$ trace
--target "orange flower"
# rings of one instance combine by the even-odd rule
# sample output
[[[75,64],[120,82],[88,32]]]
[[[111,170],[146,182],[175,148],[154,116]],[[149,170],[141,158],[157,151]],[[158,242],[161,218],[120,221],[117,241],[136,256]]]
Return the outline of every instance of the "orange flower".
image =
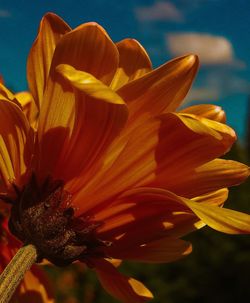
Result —
[[[0,189],[4,200],[13,202],[9,226],[13,234],[22,241],[35,244],[41,260],[45,258],[58,265],[63,265],[79,260],[95,270],[104,288],[122,302],[143,302],[152,297],[151,292],[135,279],[123,276],[112,263],[113,259],[160,263],[173,261],[191,252],[191,244],[180,239],[184,235],[202,227],[206,224],[219,231],[235,234],[250,232],[250,215],[221,208],[227,197],[227,187],[241,183],[249,174],[249,168],[239,162],[217,159],[230,149],[236,138],[234,131],[224,124],[226,116],[220,107],[211,105],[200,105],[177,111],[192,83],[198,68],[198,59],[194,54],[177,58],[153,70],[147,53],[135,39],[125,39],[115,45],[102,27],[95,23],[86,23],[73,30],[55,14],[47,14],[42,20],[37,38],[33,45],[28,59],[27,70],[29,87],[39,112],[37,120],[29,122],[19,106],[17,98],[3,87],[0,105],[0,168],[1,180]]]

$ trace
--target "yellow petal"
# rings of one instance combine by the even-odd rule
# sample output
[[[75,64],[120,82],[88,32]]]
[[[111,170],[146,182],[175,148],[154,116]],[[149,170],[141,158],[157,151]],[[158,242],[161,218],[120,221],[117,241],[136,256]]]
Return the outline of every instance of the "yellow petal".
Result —
[[[70,28],[61,18],[54,14],[48,12],[41,21],[38,34],[36,39],[31,49],[28,57],[27,66],[27,76],[30,90],[33,96],[36,104],[39,110],[43,99],[43,95],[45,88],[49,72],[52,59],[56,45],[61,38],[64,34],[70,31]]]
[[[22,111],[17,105],[12,102],[8,101],[0,100],[0,126],[1,130],[0,139],[0,192],[9,187],[12,182],[15,182],[17,186],[22,186],[27,172],[27,167],[29,167],[31,159],[33,143],[33,139],[31,130],[29,124],[24,115]]]
[[[198,65],[198,56],[190,55],[175,59],[169,62],[138,79],[130,82],[118,90],[119,95],[126,101],[129,107],[130,115],[131,119],[135,119],[137,114],[148,113],[153,116],[163,112],[174,111],[180,104],[186,95],[191,85],[197,71]]]
[[[210,192],[206,194],[192,198],[192,201],[197,201],[195,202],[203,203],[211,205],[220,206],[224,204],[228,197],[228,190],[227,188],[223,188],[221,189],[216,191]]]
[[[15,93],[15,97],[18,101],[22,107],[23,110],[31,126],[36,129],[37,127],[38,114],[38,110],[33,98],[33,97],[29,92],[25,91],[24,92],[20,92],[16,94]]]
[[[72,179],[79,179],[80,184],[74,186],[81,186],[84,181],[82,177],[90,178],[90,169],[98,164],[98,160],[112,141],[117,135],[126,122],[127,116],[127,109],[126,105],[118,95],[103,84],[93,76],[85,72],[78,71],[67,65],[60,65],[51,80],[50,78],[46,89],[44,101],[41,110],[38,131],[38,135],[40,150],[40,154],[37,160],[39,161],[37,171],[39,178],[45,177],[49,174],[66,182]],[[71,193],[75,191],[69,183]]]
[[[140,282],[132,278],[125,276],[118,272],[114,266],[108,262],[104,260],[95,260],[94,262],[95,266],[95,270],[102,285],[104,289],[114,297],[124,303],[142,303],[148,300],[153,298],[152,293]]]
[[[54,71],[57,66],[61,64],[67,64],[72,66],[78,70],[84,71],[92,75],[106,84],[110,84],[111,81],[117,69],[119,57],[117,48],[103,28],[99,25],[93,22],[92,22],[81,25],[64,36],[57,45],[54,55],[51,68],[51,77],[54,78]]]
[[[192,251],[192,247],[190,243],[182,240],[168,237],[161,238],[162,239],[143,244],[137,247],[133,247],[132,249],[120,251],[117,255],[119,258],[124,259],[131,260],[139,262],[154,263],[166,263],[175,261],[191,253]]]
[[[32,269],[25,274],[24,279],[21,283],[13,297],[11,302],[26,303],[32,303],[36,302],[43,303],[51,303],[55,302],[54,297],[51,286],[45,274],[42,269],[41,269],[37,266],[33,266]]]
[[[119,66],[115,74],[111,84],[111,88],[115,90],[119,89],[121,87],[125,84],[131,81],[139,78],[150,71],[152,70],[152,65],[149,57],[145,50],[137,40],[133,39],[124,39],[116,44],[119,52]]]
[[[226,121],[226,115],[224,111],[220,106],[208,104],[204,104],[200,105],[195,105],[185,108],[179,112],[181,112],[196,115],[204,117],[218,122],[225,123]]]
[[[203,222],[212,228],[221,232],[232,234],[250,234],[250,215],[239,212],[234,210],[226,209],[211,205],[207,205],[203,203],[201,204],[187,199],[183,199],[183,203],[189,207]]]

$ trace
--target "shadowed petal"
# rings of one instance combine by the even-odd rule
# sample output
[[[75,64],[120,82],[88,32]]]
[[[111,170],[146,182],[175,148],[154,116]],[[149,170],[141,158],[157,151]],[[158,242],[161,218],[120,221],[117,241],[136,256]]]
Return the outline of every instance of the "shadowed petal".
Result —
[[[40,25],[38,35],[30,51],[27,63],[27,76],[30,90],[33,96],[36,103],[38,110],[42,102],[47,79],[49,74],[50,67],[52,59],[56,45],[63,35],[71,30],[70,28],[61,18],[54,14],[48,13],[42,18]]]
[[[73,178],[77,179],[80,173],[84,171],[83,175],[90,177],[86,170],[98,163],[98,158],[106,149],[119,132],[125,123],[127,118],[127,107],[121,98],[93,76],[85,72],[75,70],[74,68],[67,65],[60,65],[57,69],[57,81],[49,81],[40,115],[40,121],[38,131],[38,136],[40,144],[40,151],[38,171],[39,176],[44,177],[49,174],[66,182]]]
[[[124,39],[116,44],[119,52],[119,65],[111,84],[111,88],[115,90],[119,89],[121,87],[127,83],[131,81],[139,78],[152,69],[152,65],[149,57],[145,50],[137,40],[133,39]]]
[[[106,84],[110,84],[111,81],[116,71],[118,64],[119,56],[117,48],[103,28],[99,25],[93,22],[92,22],[81,25],[62,37],[56,47],[52,63],[50,77],[56,81],[57,77],[54,72],[56,67],[61,64],[68,64],[78,70],[84,71],[92,75]]]
[[[147,301],[153,298],[152,293],[140,282],[132,278],[125,276],[118,272],[116,268],[111,264],[107,261],[103,260],[95,260],[94,262],[95,266],[95,270],[102,285],[106,291],[119,300],[124,303],[142,303]]]
[[[206,118],[209,119],[223,123],[227,122],[226,121],[226,115],[224,111],[220,106],[208,104],[204,104],[200,105],[195,105],[185,108],[179,112],[186,113],[201,116]]]
[[[37,266],[33,266],[31,270],[25,273],[24,279],[21,283],[17,290],[12,299],[14,303],[16,299],[18,303],[32,303],[36,302],[43,303],[51,303],[55,302],[54,297],[51,286],[45,274],[42,269]]]
[[[151,263],[165,263],[172,262],[184,257],[192,252],[192,247],[190,243],[179,239],[175,239],[170,237],[164,237],[164,238],[141,245],[128,250],[124,249],[125,250],[119,251],[116,255],[113,251],[113,254],[122,259],[133,260],[133,261]]]
[[[152,116],[165,112],[173,111],[180,105],[187,93],[191,85],[197,71],[198,65],[198,60],[197,56],[189,55],[172,60],[138,79],[130,82],[119,89],[118,94],[125,100],[129,107],[130,115],[131,120],[137,119],[137,115],[145,113],[148,113]]]
[[[75,202],[79,208],[79,211],[87,211],[108,199],[113,199],[114,196],[129,188],[139,186],[151,186],[155,187],[154,180],[157,186],[157,176],[163,174],[175,179],[175,174],[181,178],[182,171],[191,170],[223,154],[228,150],[235,139],[235,134],[230,128],[222,124],[211,121],[216,125],[210,123],[210,127],[207,126],[207,119],[202,119],[187,115],[180,114],[168,113],[156,119],[151,119],[141,127],[136,128],[125,140],[115,141],[107,152],[104,165],[89,182],[75,197]],[[84,204],[79,202],[85,200]]]
[[[220,188],[233,186],[241,183],[248,177],[250,172],[249,167],[239,162],[234,161],[230,160],[220,159],[216,159],[209,162],[194,169],[184,169],[180,172],[176,171],[175,173],[171,175],[167,172],[162,171],[156,178],[153,184],[158,187],[162,187],[170,190],[180,195],[187,197],[192,197],[198,195],[204,194],[204,193],[216,190]]]

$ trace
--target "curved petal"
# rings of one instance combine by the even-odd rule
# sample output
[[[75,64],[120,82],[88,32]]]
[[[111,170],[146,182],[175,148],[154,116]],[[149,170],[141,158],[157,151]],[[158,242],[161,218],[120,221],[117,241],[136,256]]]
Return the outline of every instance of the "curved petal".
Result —
[[[154,263],[167,263],[172,262],[184,257],[192,252],[192,245],[188,242],[182,240],[169,237],[165,237],[161,239],[154,241],[132,248],[134,249],[120,251],[116,254],[118,258],[125,259],[139,262]]]
[[[31,49],[28,57],[27,66],[27,76],[30,90],[33,96],[36,103],[38,109],[40,109],[46,84],[47,79],[48,77],[52,59],[56,45],[63,35],[70,31],[70,28],[61,18],[54,14],[48,12],[41,21],[38,34],[36,39]]]
[[[124,39],[116,44],[117,48],[119,52],[119,65],[117,70],[112,81],[111,86],[112,89],[117,90],[121,87],[127,83],[131,81],[139,78],[152,70],[152,65],[149,57],[146,51],[138,41],[134,39]]]
[[[226,121],[226,115],[224,111],[220,106],[208,104],[203,104],[199,105],[195,105],[185,108],[179,112],[190,114],[201,116],[218,122],[225,123]]]
[[[102,285],[104,289],[114,297],[124,303],[142,303],[148,300],[153,298],[152,293],[140,282],[132,278],[125,276],[118,272],[116,268],[109,262],[104,260],[94,260],[95,270]]]
[[[79,71],[67,65],[61,65],[56,69],[57,75],[56,81],[50,81],[46,90],[44,102],[41,111],[38,130],[38,137],[40,149],[37,171],[39,178],[45,178],[50,174],[54,177],[67,182],[72,179],[76,180],[78,178],[81,185],[85,181],[78,175],[84,171],[83,176],[90,178],[90,172],[86,170],[98,164],[98,159],[117,135],[125,123],[127,118],[127,107],[121,98],[93,76],[85,72]],[[71,192],[75,190],[71,187]]]
[[[157,115],[163,112],[167,112],[174,111],[181,103],[189,90],[198,68],[198,57],[194,55],[190,55],[182,57],[170,61],[158,68],[138,79],[130,82],[119,89],[118,93],[127,103],[129,107],[130,117],[131,120],[136,119],[138,114],[148,113],[152,116]]]
[[[220,159],[215,159],[205,164],[200,166],[193,169],[183,169],[180,173],[176,172],[170,176],[168,172],[162,171],[156,178],[153,183],[156,187],[162,187],[172,191],[179,195],[187,197],[191,197],[202,194],[219,189],[220,188],[233,186],[241,183],[249,176],[250,172],[249,167],[239,162],[234,161],[230,160]]]
[[[18,101],[22,107],[22,109],[24,112],[30,124],[33,128],[37,128],[38,112],[38,110],[35,102],[34,101],[33,97],[29,92],[25,91],[24,92],[20,92],[16,94],[15,93],[15,97]]]
[[[187,206],[206,224],[212,228],[219,231],[230,234],[250,234],[250,215],[236,211],[228,209],[226,209],[211,205],[201,204],[191,200],[183,199],[183,203]]]
[[[1,130],[0,141],[0,192],[5,192],[9,187],[9,192],[11,192],[12,188],[11,184],[14,182],[17,186],[22,186],[26,175],[28,172],[26,168],[30,166],[33,144],[33,139],[31,130],[29,124],[22,111],[17,105],[10,101],[0,100],[0,126]]]
[[[75,201],[80,211],[87,211],[92,209],[107,199],[113,199],[119,193],[132,187],[143,186],[157,186],[157,176],[164,174],[164,176],[168,175],[168,180],[177,176],[182,180],[182,172],[193,169],[223,154],[228,150],[235,139],[235,134],[230,128],[222,124],[211,121],[215,124],[206,125],[208,120],[182,114],[168,113],[156,119],[150,119],[147,123],[137,128],[123,141],[116,140],[108,150],[105,159],[104,165],[76,196]],[[79,203],[84,200],[86,203]]]
[[[51,286],[43,270],[37,266],[33,266],[31,270],[25,273],[24,279],[23,280],[19,286],[12,299],[14,303],[16,299],[18,303],[32,303],[36,302],[43,303],[51,303],[55,302],[54,297]]]
[[[119,57],[118,50],[108,35],[102,27],[94,22],[90,22],[82,25],[65,35],[63,37],[59,42],[56,47],[53,58],[52,63],[50,77],[56,81],[57,77],[55,70],[58,65],[62,64],[66,64],[70,65],[76,69],[87,72],[108,85],[111,81],[117,69]]]

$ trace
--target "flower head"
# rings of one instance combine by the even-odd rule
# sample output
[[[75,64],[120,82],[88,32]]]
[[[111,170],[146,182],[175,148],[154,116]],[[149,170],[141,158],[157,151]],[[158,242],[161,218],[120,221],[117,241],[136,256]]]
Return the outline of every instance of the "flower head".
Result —
[[[79,260],[95,270],[104,288],[123,302],[143,302],[153,295],[137,280],[121,275],[112,263],[112,259],[135,260],[142,262],[170,262],[191,253],[191,244],[180,239],[184,235],[202,227],[206,224],[217,230],[228,233],[250,233],[250,216],[242,213],[221,208],[227,197],[227,187],[241,183],[249,174],[249,168],[238,162],[218,158],[230,149],[236,138],[234,131],[225,124],[225,114],[219,106],[201,105],[178,110],[190,87],[198,68],[198,58],[194,54],[175,59],[153,70],[147,53],[136,40],[126,39],[114,44],[102,26],[92,22],[81,25],[73,30],[55,14],[47,14],[42,20],[37,38],[32,47],[28,58],[27,73],[31,96],[26,114],[19,108],[24,96],[13,96],[2,84],[0,108],[0,174],[1,178],[0,189],[2,200],[12,203],[9,227],[13,234],[23,242],[35,244],[41,260],[45,258],[57,265],[64,265]]]

